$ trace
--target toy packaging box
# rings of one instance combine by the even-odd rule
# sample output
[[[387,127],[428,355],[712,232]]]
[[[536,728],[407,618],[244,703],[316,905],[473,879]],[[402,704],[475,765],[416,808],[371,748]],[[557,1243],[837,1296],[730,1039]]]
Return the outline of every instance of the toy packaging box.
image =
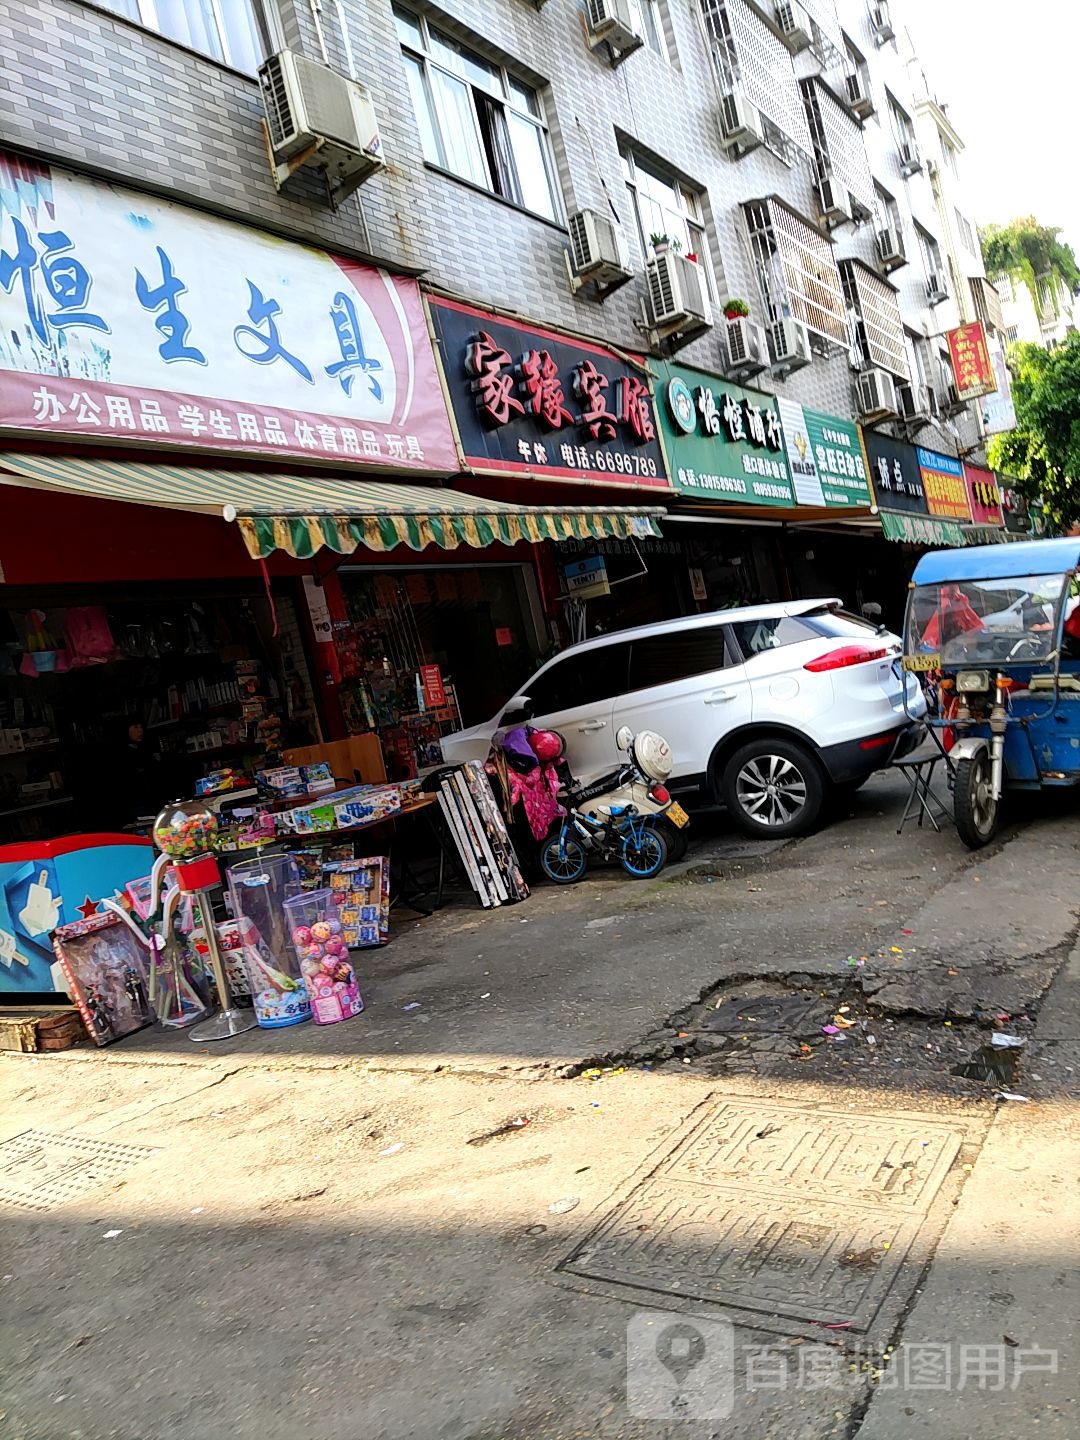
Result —
[[[387,943],[389,928],[389,862],[387,857],[370,857],[326,863],[323,870],[324,884],[332,894],[344,941],[349,948],[366,948]]]
[[[68,992],[80,1011],[88,1033],[99,1047],[150,1025],[152,1018],[147,992],[145,948],[119,916],[106,912],[60,927],[53,933],[53,947],[66,979]]]

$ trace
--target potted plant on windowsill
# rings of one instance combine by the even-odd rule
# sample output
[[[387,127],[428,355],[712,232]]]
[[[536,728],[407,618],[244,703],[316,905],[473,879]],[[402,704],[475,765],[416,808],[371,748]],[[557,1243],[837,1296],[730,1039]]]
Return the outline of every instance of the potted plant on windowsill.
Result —
[[[650,244],[655,254],[658,256],[665,254],[673,246],[670,238],[667,234],[655,233],[650,236]]]
[[[748,304],[743,299],[735,298],[725,302],[723,312],[726,319],[735,320],[749,317],[750,312]]]

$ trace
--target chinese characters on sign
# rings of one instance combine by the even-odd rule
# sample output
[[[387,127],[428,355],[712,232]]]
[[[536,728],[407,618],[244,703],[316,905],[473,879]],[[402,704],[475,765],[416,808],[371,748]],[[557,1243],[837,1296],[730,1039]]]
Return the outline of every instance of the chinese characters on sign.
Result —
[[[862,431],[875,503],[881,511],[926,515],[928,510],[922,474],[914,447],[872,430]]]
[[[332,455],[368,465],[450,472],[458,466],[417,284],[410,281],[176,205],[0,152],[0,189],[12,202],[0,211],[0,427],[37,434],[90,434],[99,440],[166,437],[169,442],[239,452]],[[207,283],[207,256],[214,256],[213,284]]]
[[[916,451],[928,509],[930,514],[969,523],[972,517],[962,463],[959,460],[920,448]]]
[[[982,396],[995,391],[997,383],[988,348],[984,328],[981,321],[975,321],[958,327],[946,333],[959,399],[965,400]]]
[[[1001,493],[993,471],[970,465],[965,462],[963,467],[973,522],[980,526],[1003,527]]]
[[[660,362],[657,384],[660,423],[674,486],[680,493],[711,499],[724,499],[739,503],[789,507],[794,503],[780,420],[774,397],[723,381],[705,371],[671,362]]]
[[[796,402],[782,397],[777,400],[796,500],[801,505],[843,508],[872,506],[872,502],[863,448],[858,427],[851,422],[806,409]]]
[[[522,325],[455,301],[433,299],[430,306],[448,390],[468,470],[652,488],[668,488],[646,372],[604,347]]]

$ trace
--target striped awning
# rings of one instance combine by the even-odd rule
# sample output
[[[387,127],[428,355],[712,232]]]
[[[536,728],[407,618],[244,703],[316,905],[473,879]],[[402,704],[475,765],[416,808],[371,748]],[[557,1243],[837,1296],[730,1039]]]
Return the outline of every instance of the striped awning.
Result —
[[[655,519],[664,513],[661,508],[526,506],[479,498],[450,489],[322,476],[201,469],[192,467],[9,452],[0,452],[0,483],[24,485],[65,493],[220,516],[238,525],[249,554],[257,560],[278,549],[303,560],[324,547],[344,556],[361,546],[382,552],[403,545],[418,551],[433,545],[450,551],[462,545],[480,548],[499,542],[647,537],[662,535]]]

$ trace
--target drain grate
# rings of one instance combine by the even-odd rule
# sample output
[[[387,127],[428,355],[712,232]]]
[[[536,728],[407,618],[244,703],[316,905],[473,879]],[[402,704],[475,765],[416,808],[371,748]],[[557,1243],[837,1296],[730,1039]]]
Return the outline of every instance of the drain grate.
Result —
[[[123,1144],[77,1135],[28,1130],[0,1144],[0,1202],[24,1209],[48,1211],[101,1187],[156,1152],[153,1148]]]
[[[912,1262],[941,1228],[934,1201],[966,1138],[961,1128],[930,1119],[803,1109],[783,1103],[710,1103],[559,1267],[562,1272],[632,1298],[717,1304],[744,1312],[750,1322],[777,1328],[838,1324],[866,1336],[902,1273],[915,1278]]]

